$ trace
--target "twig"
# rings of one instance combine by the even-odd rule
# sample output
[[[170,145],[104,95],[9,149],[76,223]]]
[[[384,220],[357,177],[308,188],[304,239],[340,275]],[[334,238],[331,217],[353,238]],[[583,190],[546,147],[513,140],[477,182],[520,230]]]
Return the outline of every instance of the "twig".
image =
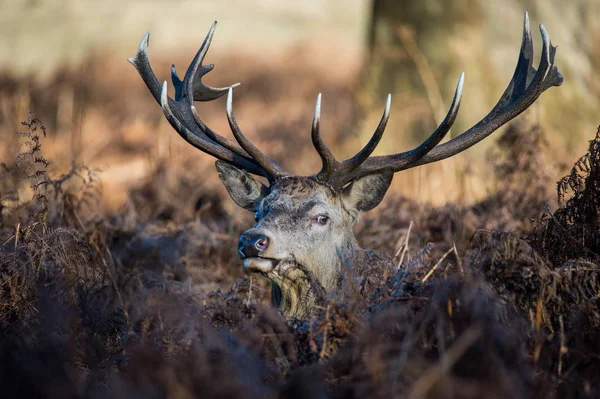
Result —
[[[429,272],[424,277],[421,282],[422,284],[426,282],[431,276],[443,261],[451,252],[455,251],[455,247],[452,247],[442,255],[442,256]]]
[[[456,247],[456,243],[454,241],[453,243],[453,248],[456,256],[458,267],[459,272],[461,276],[464,276],[464,269],[459,255]]]
[[[409,225],[409,226],[405,240],[400,248],[403,250],[402,251],[401,256],[397,266],[397,269],[401,269],[400,268],[402,264],[409,245],[409,241],[411,230],[412,230],[413,222],[411,221]],[[399,249],[394,258],[396,258],[400,249]]]
[[[543,317],[543,307],[542,294],[538,298],[536,305],[536,311],[534,325],[535,330],[536,334],[536,344],[534,350],[533,356],[534,360],[534,364],[537,365],[540,356],[543,343],[541,337],[541,328]],[[545,292],[545,285],[540,292]]]
[[[558,372],[558,376],[560,377],[562,373],[563,361],[563,356],[568,352],[568,348],[566,346],[565,334],[564,327],[564,323],[563,316],[561,315],[559,316],[560,334],[560,346],[559,353]]]
[[[15,238],[15,249],[17,248],[19,240],[20,227],[20,223],[18,223],[16,227]]]
[[[407,234],[400,237],[397,242],[396,245],[398,248],[395,253],[394,255],[394,259],[398,257],[403,249],[412,228],[412,226],[413,222],[411,221],[407,230]],[[399,246],[397,245],[400,244]]]

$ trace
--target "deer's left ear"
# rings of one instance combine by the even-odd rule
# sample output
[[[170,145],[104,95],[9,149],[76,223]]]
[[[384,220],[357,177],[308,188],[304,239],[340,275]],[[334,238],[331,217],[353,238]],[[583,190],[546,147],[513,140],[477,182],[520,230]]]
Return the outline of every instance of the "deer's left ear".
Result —
[[[391,183],[393,176],[393,172],[389,171],[383,171],[377,173],[365,176],[354,180],[349,186],[345,187],[342,193],[344,203],[348,209],[355,209],[359,211],[368,211],[376,207],[382,200]]]

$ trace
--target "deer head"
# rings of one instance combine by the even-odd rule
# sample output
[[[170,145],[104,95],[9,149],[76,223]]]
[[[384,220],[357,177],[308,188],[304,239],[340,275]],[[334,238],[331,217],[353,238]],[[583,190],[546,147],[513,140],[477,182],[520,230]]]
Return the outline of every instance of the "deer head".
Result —
[[[304,317],[316,291],[328,293],[334,290],[339,279],[343,258],[359,257],[364,260],[368,252],[359,248],[351,230],[360,212],[374,209],[383,198],[396,172],[445,159],[470,148],[531,106],[547,88],[562,84],[562,76],[554,64],[557,47],[552,46],[546,29],[540,25],[543,43],[541,59],[537,69],[532,66],[533,48],[528,16],[525,14],[522,43],[520,53],[512,80],[496,105],[484,118],[462,134],[443,144],[439,144],[453,125],[459,110],[465,76],[460,76],[451,106],[444,120],[428,139],[412,150],[385,156],[371,156],[383,134],[389,117],[391,96],[387,100],[383,115],[370,141],[353,157],[343,161],[337,160],[320,136],[320,114],[321,94],[317,98],[312,127],[312,142],[322,161],[322,170],[311,176],[296,176],[287,172],[252,144],[240,130],[232,110],[232,91],[238,84],[223,88],[213,88],[202,83],[202,77],[213,69],[213,65],[201,65],[212,40],[215,22],[181,81],[173,65],[171,73],[176,96],[172,99],[167,94],[167,81],[161,86],[152,70],[148,58],[148,33],[142,40],[136,55],[128,60],[135,66],[153,96],[161,106],[166,118],[183,139],[200,150],[217,158],[216,166],[219,176],[235,203],[256,214],[256,225],[240,236],[239,253],[247,270],[265,274],[273,283],[273,302],[289,317]],[[216,133],[202,122],[193,101],[211,101],[227,93],[226,114],[236,143]],[[266,177],[267,185],[256,179],[252,175]]]

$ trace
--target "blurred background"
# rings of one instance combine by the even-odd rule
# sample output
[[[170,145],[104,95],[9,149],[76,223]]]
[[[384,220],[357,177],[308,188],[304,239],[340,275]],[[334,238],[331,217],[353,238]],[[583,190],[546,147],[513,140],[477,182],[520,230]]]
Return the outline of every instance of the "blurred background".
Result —
[[[76,163],[99,169],[103,187],[102,207],[107,211],[121,208],[131,190],[144,184],[163,169],[176,179],[184,175],[197,185],[222,193],[211,158],[188,145],[171,129],[134,68],[128,62],[146,31],[151,32],[149,56],[160,81],[169,78],[170,63],[175,63],[182,75],[214,19],[219,22],[207,61],[217,66],[205,79],[210,85],[225,86],[239,81],[234,103],[239,124],[252,141],[293,173],[308,174],[318,171],[319,160],[310,142],[310,127],[315,98],[322,91],[322,134],[339,158],[353,155],[368,141],[380,117],[387,92],[393,93],[391,120],[377,154],[404,151],[418,144],[433,131],[449,106],[459,73],[466,72],[462,109],[451,135],[456,136],[482,118],[495,104],[511,78],[519,52],[524,11],[529,11],[536,53],[534,64],[539,62],[541,39],[536,25],[545,23],[554,44],[559,46],[556,63],[564,76],[564,86],[546,91],[531,109],[517,119],[519,124],[541,126],[546,139],[543,151],[558,166],[547,185],[552,186],[586,148],[600,122],[600,18],[599,0],[495,0],[347,0],[343,2],[328,0],[104,0],[0,0],[0,160],[9,164],[23,148],[16,135],[31,109],[49,130],[42,143],[44,156],[52,162],[51,173],[62,173]],[[451,201],[472,203],[495,189],[488,160],[498,134],[451,160],[400,173],[395,177],[392,190],[409,197],[439,205]],[[204,121],[221,134],[230,136],[225,116],[225,99],[198,105]],[[178,184],[173,183],[172,196],[186,195]]]

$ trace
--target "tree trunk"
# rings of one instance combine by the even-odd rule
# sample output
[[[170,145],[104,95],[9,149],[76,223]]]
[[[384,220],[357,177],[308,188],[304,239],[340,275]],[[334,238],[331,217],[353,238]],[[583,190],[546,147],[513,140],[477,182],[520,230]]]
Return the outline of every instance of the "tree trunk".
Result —
[[[443,119],[461,70],[459,66],[448,50],[448,40],[455,33],[476,30],[483,19],[478,0],[425,0],[421,1],[401,0],[374,0],[368,36],[368,56],[364,71],[362,86],[362,98],[365,109],[371,109],[376,105],[381,105],[388,93],[398,93],[401,101],[406,99],[415,105],[410,128],[416,138],[424,137]]]

